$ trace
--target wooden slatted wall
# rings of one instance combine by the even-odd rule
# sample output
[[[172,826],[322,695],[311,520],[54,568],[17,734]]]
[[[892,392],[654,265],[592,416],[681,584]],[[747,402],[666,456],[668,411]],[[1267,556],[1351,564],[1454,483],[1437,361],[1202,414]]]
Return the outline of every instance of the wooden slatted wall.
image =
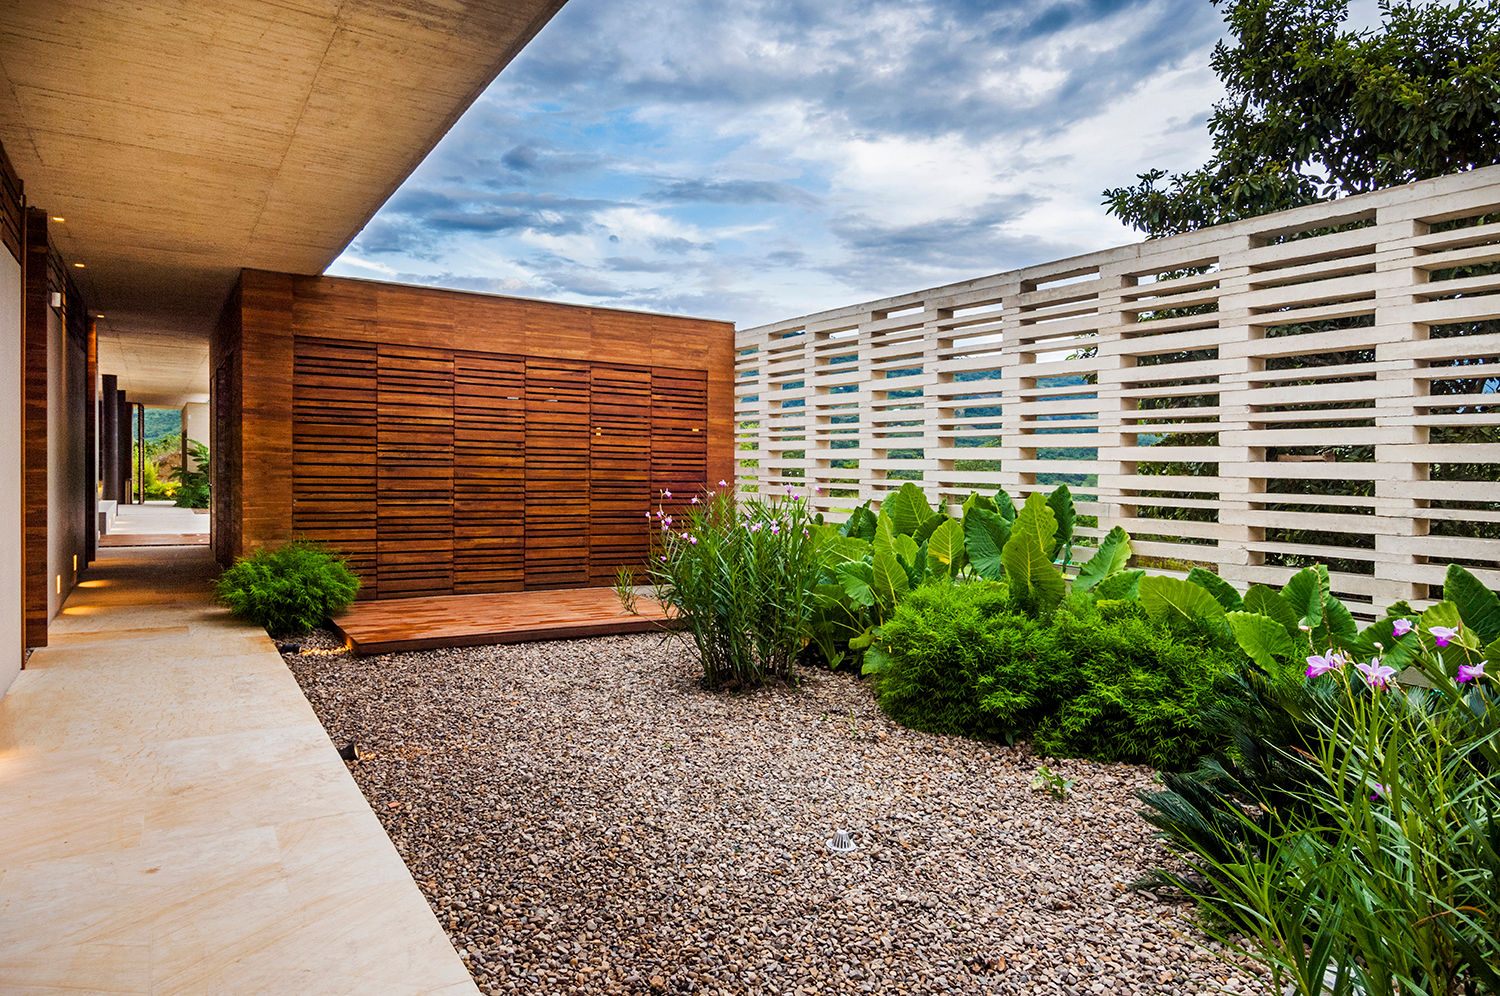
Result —
[[[454,363],[451,353],[419,348],[381,345],[378,350],[377,513],[377,573],[380,598],[452,593],[453,586],[454,522]]]
[[[454,593],[520,590],[524,581],[525,442],[526,437],[525,363],[524,358],[468,352],[454,353]]]
[[[361,597],[394,597],[610,584],[619,565],[640,566],[649,552],[648,517],[658,490],[674,491],[674,510],[706,486],[706,378],[700,373],[507,355],[390,346],[298,335],[294,345],[293,462],[293,532],[345,552],[364,585]]]
[[[295,340],[295,365],[293,421],[293,527],[296,534],[325,543],[343,553],[362,584],[361,597],[372,598],[378,594],[376,532],[377,494],[377,359],[374,344],[298,336]]]
[[[590,449],[590,518],[589,571],[592,584],[612,583],[618,565],[640,566],[648,555],[649,537],[644,524],[652,499],[651,460],[652,456],[651,409],[652,372],[646,368],[593,366],[591,370]]]
[[[587,584],[589,573],[590,432],[590,365],[578,362],[529,357],[526,361],[526,417],[525,474],[527,493],[525,516],[525,586],[529,588],[563,587]]]
[[[744,330],[737,334],[737,413],[747,487],[821,488],[810,496],[821,509],[840,509],[913,481],[952,504],[972,489],[1025,492],[1066,482],[1081,499],[1085,536],[1122,524],[1149,567],[1180,571],[1204,563],[1238,584],[1282,582],[1299,564],[1327,562],[1338,595],[1367,615],[1397,600],[1438,598],[1447,562],[1459,562],[1500,584],[1500,392],[1500,167],[1492,167]]]

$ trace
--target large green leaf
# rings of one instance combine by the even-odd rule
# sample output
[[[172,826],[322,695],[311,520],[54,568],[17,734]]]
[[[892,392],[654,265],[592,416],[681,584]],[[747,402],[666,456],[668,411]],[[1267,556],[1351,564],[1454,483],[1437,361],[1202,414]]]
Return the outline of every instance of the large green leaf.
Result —
[[[936,512],[923,521],[912,536],[918,544],[926,543],[935,530],[950,518],[945,512]]]
[[[1033,492],[1027,498],[1012,524],[1010,541],[1014,542],[1019,537],[1024,537],[1032,542],[1052,561],[1053,540],[1057,530],[1056,516],[1041,492]]]
[[[1281,623],[1271,617],[1246,611],[1231,611],[1226,614],[1226,619],[1240,647],[1263,669],[1274,673],[1279,663],[1291,657],[1296,651],[1296,644]]]
[[[873,559],[873,589],[880,607],[887,618],[910,588],[910,584],[907,572],[895,555],[888,550],[878,548]]]
[[[920,546],[917,540],[908,535],[903,534],[895,537],[892,548],[897,557],[909,566],[915,564],[920,558]]]
[[[1017,514],[1016,508],[1009,494],[1002,488],[997,491],[995,498],[1001,517],[1008,522],[1013,522]]]
[[[868,501],[852,510],[849,518],[839,530],[845,536],[858,538],[868,541],[874,538],[877,525],[877,515],[870,507]]]
[[[1204,588],[1192,582],[1163,575],[1151,575],[1140,580],[1139,602],[1150,616],[1174,626],[1187,625],[1206,632],[1216,632],[1224,628],[1226,613],[1221,604]]]
[[[1131,555],[1131,547],[1128,535],[1122,527],[1114,526],[1101,542],[1093,557],[1082,566],[1073,586],[1074,591],[1087,592],[1108,576],[1124,569]]]
[[[980,508],[998,514],[999,506],[995,499],[972,491],[961,507],[965,517],[973,508]]]
[[[865,608],[873,607],[877,601],[874,589],[874,570],[872,565],[864,562],[839,564],[835,569],[835,574],[843,590],[854,603]]]
[[[877,519],[877,526],[875,534],[872,540],[872,553],[884,550],[894,555],[894,547],[895,531],[889,515],[888,516],[883,508]]]
[[[1067,486],[1063,484],[1056,487],[1047,499],[1048,506],[1053,511],[1056,523],[1056,530],[1050,552],[1055,562],[1061,554],[1064,565],[1070,562],[1076,517],[1076,511],[1071,493]]]
[[[1500,596],[1489,589],[1467,570],[1457,564],[1450,564],[1445,577],[1443,589],[1444,599],[1454,603],[1464,624],[1476,634],[1482,643],[1486,644],[1500,637]]]
[[[1051,553],[1052,540],[1056,530],[1055,515],[1040,492],[1032,492],[1012,525],[1011,534],[1002,552],[1003,566],[1012,592],[1022,604],[1037,614],[1048,614],[1064,597],[1066,586],[1062,573],[1053,565]]]
[[[1322,622],[1326,604],[1330,596],[1330,583],[1326,566],[1321,564],[1303,569],[1291,577],[1283,588],[1281,594],[1288,601],[1300,620],[1305,620],[1310,627],[1315,627]]]
[[[868,541],[848,536],[835,536],[824,543],[820,549],[825,562],[834,568],[843,563],[864,561],[871,553],[871,545]]]
[[[1139,596],[1139,586],[1146,573],[1143,569],[1129,569],[1115,572],[1107,576],[1094,587],[1093,594],[1097,600],[1117,600],[1136,601]]]
[[[951,578],[957,577],[964,565],[965,551],[965,538],[962,524],[958,520],[947,519],[933,531],[927,543],[927,553],[928,573],[933,576],[945,575]]]
[[[1243,606],[1242,598],[1233,586],[1213,572],[1196,566],[1188,573],[1187,580],[1208,590],[1227,612],[1240,610]]]
[[[1245,611],[1260,614],[1274,619],[1284,627],[1290,637],[1296,637],[1301,616],[1279,592],[1269,586],[1261,584],[1252,584],[1247,590],[1243,598],[1243,607]]]
[[[1010,524],[996,512],[977,506],[968,510],[963,519],[963,527],[967,559],[980,576],[992,580],[1001,580],[1005,573],[1001,554],[1010,534]]]
[[[1358,625],[1349,609],[1337,598],[1329,596],[1324,603],[1321,622],[1311,627],[1309,635],[1315,647],[1326,647],[1336,649],[1347,649],[1358,638]]]
[[[905,482],[899,490],[888,495],[882,505],[882,513],[890,519],[893,531],[897,533],[914,534],[934,513],[921,488],[911,482]]]

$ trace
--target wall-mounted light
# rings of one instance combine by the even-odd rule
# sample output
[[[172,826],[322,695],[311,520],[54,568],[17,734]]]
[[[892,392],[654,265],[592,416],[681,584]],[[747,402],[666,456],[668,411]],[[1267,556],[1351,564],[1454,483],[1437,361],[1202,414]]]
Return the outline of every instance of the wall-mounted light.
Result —
[[[86,264],[82,262],[75,262],[71,265],[76,268],[84,268]]]
[[[56,592],[59,596],[61,593],[62,579],[60,574],[56,576]]]
[[[56,308],[61,308],[63,305],[63,294],[60,292],[53,291],[50,296],[51,307]]]
[[[63,223],[67,220],[62,216],[51,216],[51,221],[58,223]]]

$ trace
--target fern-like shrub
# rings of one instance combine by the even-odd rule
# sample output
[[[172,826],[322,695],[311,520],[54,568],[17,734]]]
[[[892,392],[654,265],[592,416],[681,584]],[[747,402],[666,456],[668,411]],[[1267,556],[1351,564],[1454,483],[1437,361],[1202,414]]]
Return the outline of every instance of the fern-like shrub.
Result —
[[[1235,668],[1243,656],[1238,650],[1182,629],[1171,629],[1148,617],[1136,602],[1103,602],[1096,604],[1073,597],[1052,617],[1055,640],[1069,651],[1070,663],[1055,673],[1058,707],[1039,723],[1032,743],[1037,751],[1046,755],[1149,764],[1158,769],[1179,770],[1193,763],[1213,745],[1201,718],[1214,701],[1216,679]]]
[[[235,615],[259,624],[272,635],[302,635],[352,603],[359,588],[359,581],[340,558],[318,545],[301,541],[293,541],[273,549],[262,549],[247,557],[239,558],[216,582],[216,595]]]
[[[1026,728],[1049,699],[1053,673],[1068,665],[1069,650],[1058,642],[1054,629],[1023,612],[1014,604],[1006,584],[981,580],[964,583],[938,582],[916,589],[901,603],[893,618],[885,624],[879,646],[878,693],[881,708],[900,724],[927,732],[1012,739]]]

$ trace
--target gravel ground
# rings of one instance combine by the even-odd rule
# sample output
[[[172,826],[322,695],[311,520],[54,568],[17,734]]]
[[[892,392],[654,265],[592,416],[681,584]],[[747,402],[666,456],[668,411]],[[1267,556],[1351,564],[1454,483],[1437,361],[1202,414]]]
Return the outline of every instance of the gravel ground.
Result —
[[[799,685],[730,696],[699,689],[692,653],[652,635],[353,658],[320,632],[287,660],[336,744],[356,743],[363,757],[350,768],[480,987],[488,993],[1194,993],[1263,991],[1203,948],[1183,909],[1126,888],[1164,856],[1137,815],[1133,793],[1152,784],[1148,768],[1071,761],[1049,762],[1076,784],[1064,803],[1029,788],[1040,760],[1026,749],[904,731],[881,715],[866,684],[849,674],[802,670]],[[824,846],[837,828],[850,831],[858,850],[845,856]]]

